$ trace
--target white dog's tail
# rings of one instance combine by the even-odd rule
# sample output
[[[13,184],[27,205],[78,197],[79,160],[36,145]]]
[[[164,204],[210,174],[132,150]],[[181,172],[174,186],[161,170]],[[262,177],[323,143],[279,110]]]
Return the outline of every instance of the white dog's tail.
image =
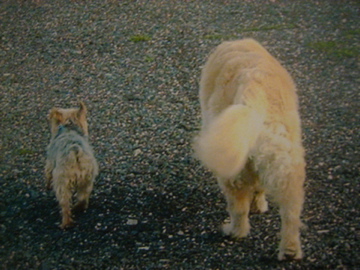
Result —
[[[212,121],[208,127],[201,131],[194,144],[195,154],[207,168],[214,172],[219,177],[229,179],[235,177],[244,167],[248,157],[249,151],[253,148],[260,133],[263,123],[263,116],[259,113],[245,105],[231,105]]]

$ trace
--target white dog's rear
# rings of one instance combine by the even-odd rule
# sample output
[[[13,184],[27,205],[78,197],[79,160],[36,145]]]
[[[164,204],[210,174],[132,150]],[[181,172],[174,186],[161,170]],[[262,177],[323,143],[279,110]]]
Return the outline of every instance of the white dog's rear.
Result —
[[[262,212],[267,210],[267,205],[264,193],[269,194],[280,207],[282,223],[280,249],[278,257],[281,260],[287,257],[298,259],[302,258],[299,233],[300,219],[304,196],[303,187],[305,176],[304,152],[301,140],[301,131],[295,84],[286,70],[258,43],[250,38],[237,41],[225,42],[218,46],[210,56],[203,69],[200,84],[200,98],[202,114],[202,129],[199,135],[195,140],[194,148],[197,156],[207,167],[215,173],[228,202],[228,210],[231,220],[230,224],[224,224],[223,231],[236,237],[243,237],[247,235],[250,229],[248,215],[252,204],[253,209]]]

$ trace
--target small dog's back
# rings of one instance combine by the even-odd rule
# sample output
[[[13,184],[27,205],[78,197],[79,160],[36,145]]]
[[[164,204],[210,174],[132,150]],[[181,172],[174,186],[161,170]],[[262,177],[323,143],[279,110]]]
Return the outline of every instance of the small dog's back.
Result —
[[[77,195],[77,201],[76,210],[83,210],[87,208],[90,194],[93,188],[94,180],[98,173],[98,165],[95,158],[87,137],[86,109],[85,105],[81,103],[80,110],[72,109],[53,109],[50,114],[52,137],[47,150],[46,175],[48,188],[53,187],[62,210],[62,221],[61,228],[66,228],[71,226],[73,222],[71,216],[72,196],[75,191]]]
[[[48,148],[48,157],[49,161],[53,161],[56,165],[53,172],[53,177],[55,178],[64,177],[64,181],[68,181],[67,185],[76,186],[74,185],[81,186],[92,180],[94,174],[97,174],[97,164],[91,147],[88,140],[73,130],[69,129],[65,126],[63,129],[62,133],[51,142]],[[53,182],[54,186],[59,183]]]

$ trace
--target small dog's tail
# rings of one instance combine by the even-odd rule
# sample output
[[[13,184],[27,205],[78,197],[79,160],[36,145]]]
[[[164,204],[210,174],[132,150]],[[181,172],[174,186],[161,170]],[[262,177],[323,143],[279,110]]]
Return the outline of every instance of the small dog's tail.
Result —
[[[69,151],[68,159],[69,161],[72,165],[77,164],[79,170],[75,170],[78,181],[82,179],[86,179],[90,176],[89,175],[93,174],[96,176],[98,173],[98,166],[96,162],[87,151],[83,149],[80,145],[74,144],[70,146]]]
[[[74,144],[69,147],[69,155],[68,157],[70,161],[74,164],[78,163],[80,158],[82,158],[84,156],[83,149],[78,144]]]
[[[244,167],[248,157],[249,152],[254,146],[259,135],[265,118],[259,113],[247,106],[243,105],[231,105],[218,116],[213,121],[210,125],[200,132],[199,136],[195,139],[194,148],[196,157],[200,159],[205,166],[212,171],[219,177],[229,179],[235,177]]]

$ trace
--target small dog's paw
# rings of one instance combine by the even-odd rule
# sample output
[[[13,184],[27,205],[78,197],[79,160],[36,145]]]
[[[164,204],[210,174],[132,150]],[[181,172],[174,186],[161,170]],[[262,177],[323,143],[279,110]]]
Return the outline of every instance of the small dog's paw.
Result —
[[[67,230],[75,226],[75,222],[71,220],[67,222],[63,222],[59,227],[63,230]]]
[[[79,202],[74,206],[73,210],[76,212],[80,212],[85,211],[88,207],[88,203],[85,201],[81,201]]]

